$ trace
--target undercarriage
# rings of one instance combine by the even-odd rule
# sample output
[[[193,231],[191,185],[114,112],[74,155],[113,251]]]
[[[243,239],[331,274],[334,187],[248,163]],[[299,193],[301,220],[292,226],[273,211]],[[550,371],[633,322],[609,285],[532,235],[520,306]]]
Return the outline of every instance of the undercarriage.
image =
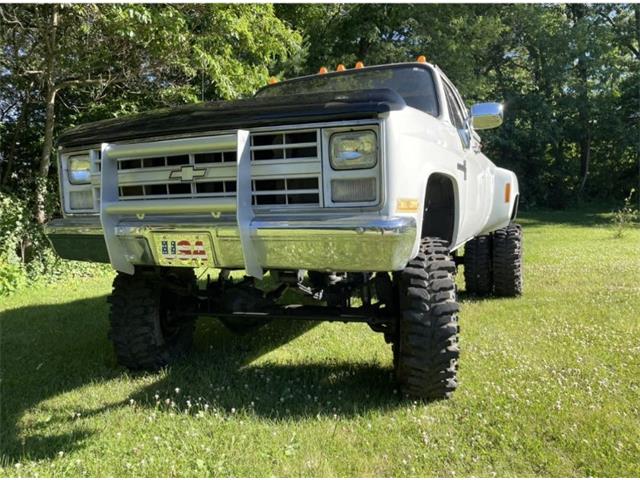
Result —
[[[374,331],[389,335],[393,330],[399,311],[397,297],[391,277],[388,273],[306,272],[302,270],[271,270],[264,280],[257,280],[253,277],[233,278],[231,270],[221,270],[216,279],[208,275],[203,286],[193,285],[187,289],[167,281],[167,286],[180,298],[179,305],[193,315],[217,317],[226,325],[233,325],[232,330],[241,331],[262,325],[275,318],[284,318],[291,320],[333,322],[359,322],[368,324]],[[293,290],[303,302],[296,304],[286,303],[284,295]],[[172,269],[154,269],[157,275],[170,279]]]

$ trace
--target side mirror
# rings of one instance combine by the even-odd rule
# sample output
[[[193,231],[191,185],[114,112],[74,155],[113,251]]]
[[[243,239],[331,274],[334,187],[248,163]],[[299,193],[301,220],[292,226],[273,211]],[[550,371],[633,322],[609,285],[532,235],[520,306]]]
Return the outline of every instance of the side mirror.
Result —
[[[479,103],[471,106],[471,118],[474,129],[478,130],[491,129],[500,126],[503,122],[503,106],[499,103]]]

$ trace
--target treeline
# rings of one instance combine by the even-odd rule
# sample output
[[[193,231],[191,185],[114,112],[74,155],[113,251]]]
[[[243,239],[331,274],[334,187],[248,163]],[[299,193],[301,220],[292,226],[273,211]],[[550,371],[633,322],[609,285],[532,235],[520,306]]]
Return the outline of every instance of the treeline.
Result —
[[[56,134],[72,125],[176,104],[249,96],[272,75],[283,78],[316,72],[320,66],[353,65],[358,59],[370,64],[409,61],[421,54],[440,66],[458,86],[467,102],[502,100],[506,106],[505,126],[482,135],[486,152],[496,163],[515,170],[520,176],[523,206],[547,206],[561,208],[576,202],[620,202],[639,181],[640,165],[640,4],[435,5],[331,4],[226,5],[18,4],[0,6],[2,53],[0,63],[0,190],[23,203],[39,222],[58,211],[54,152]]]

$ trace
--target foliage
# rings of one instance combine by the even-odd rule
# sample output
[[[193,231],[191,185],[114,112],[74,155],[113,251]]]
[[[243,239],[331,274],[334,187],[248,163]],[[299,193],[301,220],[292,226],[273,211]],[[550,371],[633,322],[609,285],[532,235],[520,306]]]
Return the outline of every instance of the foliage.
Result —
[[[634,224],[640,217],[640,211],[633,206],[632,199],[636,189],[632,189],[624,201],[624,206],[620,209],[613,212],[612,218],[612,222],[614,229],[614,238],[622,238],[628,228]]]
[[[574,4],[460,5],[318,4],[312,5],[277,5],[278,14],[305,34],[304,61],[285,66],[289,75],[315,71],[321,65],[354,64],[357,59],[372,64],[413,60],[421,53],[442,68],[459,88],[469,104],[481,101],[505,101],[505,125],[499,129],[482,133],[484,150],[499,165],[515,170],[520,179],[523,207],[546,206],[561,208],[580,202],[621,200],[628,191],[637,184],[640,173],[640,65],[640,6],[625,4],[578,5]]]
[[[52,282],[66,279],[70,277],[85,278],[110,272],[108,266],[61,260],[53,251],[40,226],[33,221],[33,209],[31,203],[18,195],[0,192],[0,277],[0,296],[11,294],[20,287],[40,282]],[[54,207],[50,198],[48,202],[50,212]]]
[[[393,392],[391,347],[365,324],[315,323],[278,320],[254,333],[235,337],[212,318],[199,319],[193,353],[179,364],[155,374],[131,374],[117,367],[107,333],[110,277],[75,281],[19,293],[0,303],[0,359],[2,396],[0,477],[181,477],[633,477],[640,470],[638,404],[638,339],[640,335],[638,281],[640,266],[640,230],[634,230],[621,240],[606,239],[607,215],[570,210],[531,214],[522,219],[525,237],[525,295],[518,299],[475,300],[464,296],[464,284],[459,285],[462,298],[460,385],[451,401],[426,404],[403,399]]]
[[[26,282],[25,274],[20,264],[11,262],[0,256],[0,297],[7,296],[23,286]]]
[[[423,53],[447,73],[470,104],[479,101],[505,101],[505,124],[499,129],[482,133],[484,150],[498,165],[515,170],[521,183],[521,207],[548,206],[559,209],[575,203],[620,202],[631,188],[638,188],[640,158],[640,4],[259,4],[2,4],[0,14],[0,189],[25,201],[24,220],[37,210],[40,218],[58,215],[56,163],[48,161],[53,147],[49,142],[62,130],[81,123],[190,102],[245,97],[266,82],[270,73],[282,78],[316,72],[321,65],[354,64],[358,59],[370,64],[408,61]],[[43,237],[36,226],[15,234],[34,242]],[[16,246],[3,245],[3,255]],[[48,100],[54,100],[53,108],[47,109]]]

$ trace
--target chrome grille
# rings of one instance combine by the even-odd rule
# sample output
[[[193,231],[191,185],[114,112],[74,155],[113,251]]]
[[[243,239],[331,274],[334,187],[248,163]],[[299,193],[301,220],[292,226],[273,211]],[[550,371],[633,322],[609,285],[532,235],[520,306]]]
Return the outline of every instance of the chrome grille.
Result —
[[[222,150],[216,151],[173,154],[146,158],[124,158],[117,161],[119,193],[120,200],[220,197],[236,197],[237,151]],[[253,204],[257,207],[301,205],[308,206],[318,206],[322,205],[321,190],[321,167],[319,129],[251,134],[251,143]]]

